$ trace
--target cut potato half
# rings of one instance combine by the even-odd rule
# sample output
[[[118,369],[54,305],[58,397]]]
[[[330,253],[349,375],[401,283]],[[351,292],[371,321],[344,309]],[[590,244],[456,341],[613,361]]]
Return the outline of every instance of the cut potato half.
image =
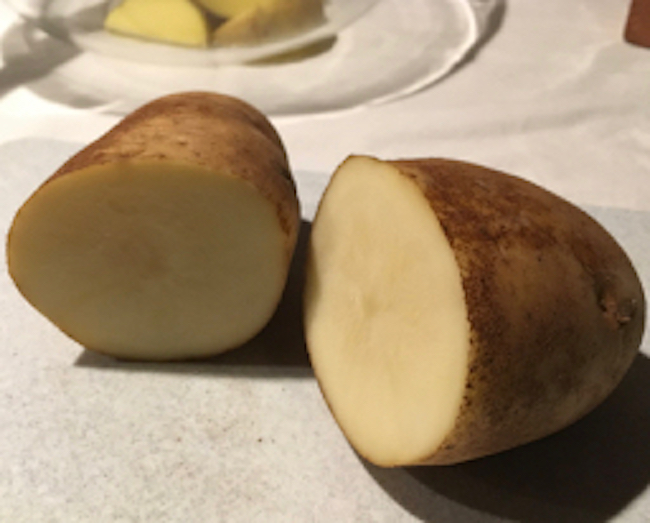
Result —
[[[159,99],[130,115],[112,131],[74,157],[37,190],[17,213],[8,237],[7,251],[9,272],[23,295],[42,313],[83,346],[121,358],[164,360],[208,356],[239,346],[259,332],[271,318],[283,293],[299,225],[299,207],[281,143],[268,122],[250,106],[231,98],[205,93],[185,93]]]
[[[639,347],[645,316],[644,296],[638,279],[624,252],[602,228],[574,206],[525,181],[478,166],[446,160],[386,162],[366,157],[351,157],[336,171],[325,193],[312,226],[305,293],[305,325],[308,349],[317,379],[334,416],[353,447],[371,462],[384,466],[455,463],[508,449],[555,432],[590,411],[611,392],[629,367]]]

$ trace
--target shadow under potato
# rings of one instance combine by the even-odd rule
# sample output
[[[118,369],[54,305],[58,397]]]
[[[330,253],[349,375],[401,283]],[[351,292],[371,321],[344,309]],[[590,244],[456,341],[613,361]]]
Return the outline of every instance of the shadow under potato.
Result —
[[[389,495],[415,516],[424,521],[513,521],[535,523],[592,523],[605,522],[622,511],[650,485],[650,358],[640,353],[622,383],[606,401],[586,417],[560,432],[541,440],[500,454],[453,466],[382,469],[363,462],[369,472]]]
[[[307,247],[311,224],[303,219],[300,229],[298,239],[285,290],[282,298],[274,315],[267,326],[254,338],[242,346],[214,357],[178,362],[160,362],[154,363],[120,360],[85,349],[75,362],[76,366],[137,371],[207,374],[217,374],[248,377],[312,377],[312,373],[305,342],[302,315],[302,298]]]

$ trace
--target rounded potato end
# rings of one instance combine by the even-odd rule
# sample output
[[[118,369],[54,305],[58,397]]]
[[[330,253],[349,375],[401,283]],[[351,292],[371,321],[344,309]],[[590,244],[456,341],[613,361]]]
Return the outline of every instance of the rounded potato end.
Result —
[[[441,159],[386,162],[366,157],[351,157],[337,170],[325,192],[312,227],[305,299],[306,341],[317,379],[333,414],[354,448],[371,462],[384,466],[457,463],[492,454],[544,437],[576,421],[602,402],[620,382],[638,352],[645,321],[645,300],[640,282],[625,252],[601,226],[574,205],[522,179],[473,164]]]

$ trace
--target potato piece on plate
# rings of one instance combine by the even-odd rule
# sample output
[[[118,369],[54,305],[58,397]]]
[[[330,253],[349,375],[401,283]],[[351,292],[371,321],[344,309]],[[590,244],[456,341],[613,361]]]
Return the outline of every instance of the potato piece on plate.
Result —
[[[215,44],[227,46],[232,45],[244,45],[259,44],[294,35],[322,24],[325,20],[322,0],[267,0],[227,20],[214,31],[213,40]]]
[[[350,157],[334,174],[321,202],[311,232],[305,296],[305,324],[308,348],[315,373],[332,413],[354,448],[371,462],[383,466],[455,463],[491,454],[541,438],[572,423],[604,400],[621,380],[638,351],[645,321],[645,303],[641,284],[626,254],[603,228],[575,206],[537,186],[516,177],[471,164],[440,159],[387,162],[367,157]]]
[[[236,347],[256,335],[271,318],[283,292],[300,222],[299,206],[285,151],[276,131],[262,114],[240,100],[209,93],[182,93],[155,100],[126,117],[119,125],[68,161],[28,199],[15,216],[7,241],[8,270],[24,297],[68,335],[90,349],[123,358],[163,360],[208,356]]]
[[[147,40],[156,41],[192,47],[206,47],[210,39],[210,27],[202,10],[190,0],[124,0],[111,10],[105,20],[104,25],[106,29],[115,33]]]

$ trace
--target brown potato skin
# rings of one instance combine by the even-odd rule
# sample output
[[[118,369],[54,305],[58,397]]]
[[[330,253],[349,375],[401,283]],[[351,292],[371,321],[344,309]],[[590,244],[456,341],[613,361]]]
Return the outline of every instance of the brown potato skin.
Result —
[[[461,272],[471,330],[471,344],[468,374],[462,408],[452,431],[434,454],[420,464],[452,464],[495,453],[538,439],[557,431],[585,415],[605,399],[619,383],[637,354],[645,324],[645,302],[641,283],[628,257],[617,243],[596,221],[567,201],[527,181],[477,165],[441,159],[390,161],[393,166],[419,186],[438,218],[455,253]]]
[[[291,174],[285,149],[279,135],[265,116],[256,109],[241,100],[221,94],[206,92],[183,92],[162,97],[147,104],[125,117],[119,124],[71,158],[48,179],[46,183],[60,176],[72,174],[88,166],[143,161],[173,162],[201,166],[217,172],[242,178],[255,187],[275,205],[281,225],[287,236],[287,253],[290,258],[295,244],[300,223],[300,210],[294,181]]]

